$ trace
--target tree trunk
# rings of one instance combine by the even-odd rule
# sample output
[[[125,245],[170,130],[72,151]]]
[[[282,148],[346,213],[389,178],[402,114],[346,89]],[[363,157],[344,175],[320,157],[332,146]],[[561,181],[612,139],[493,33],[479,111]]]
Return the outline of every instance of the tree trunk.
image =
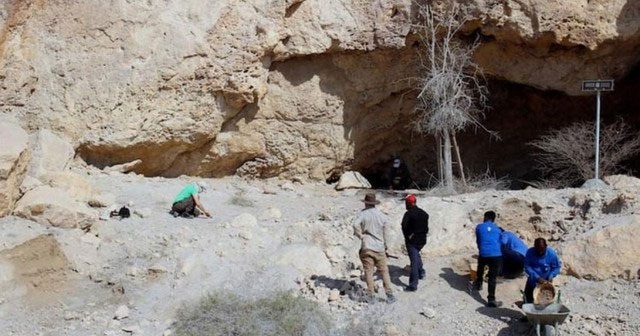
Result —
[[[436,137],[436,152],[437,160],[438,178],[438,182],[442,182],[444,178],[443,173],[443,161],[442,154],[443,156],[442,138],[440,134],[436,134],[435,139]]]
[[[466,179],[463,165],[460,153],[460,150],[457,141],[455,132],[452,132],[452,137],[456,158],[458,164],[459,172],[460,177],[463,185],[466,186]]]
[[[453,180],[453,169],[451,147],[451,139],[449,130],[443,131],[444,143],[444,150],[443,148],[444,154],[444,178],[445,176],[444,183],[445,187],[450,189],[453,191],[455,190]]]

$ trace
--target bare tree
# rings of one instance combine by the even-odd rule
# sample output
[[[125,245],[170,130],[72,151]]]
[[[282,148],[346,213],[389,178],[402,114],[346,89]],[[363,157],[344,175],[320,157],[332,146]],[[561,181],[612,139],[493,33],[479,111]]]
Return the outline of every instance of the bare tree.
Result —
[[[538,168],[545,178],[548,187],[559,187],[572,185],[594,177],[594,165],[595,157],[594,150],[595,136],[594,132],[595,126],[593,122],[577,122],[565,128],[553,130],[528,144],[540,150],[535,154]],[[601,158],[600,163],[600,169],[603,175],[608,175],[618,173],[624,169],[622,163],[640,153],[640,133],[632,131],[630,127],[621,119],[602,128],[600,147]]]
[[[419,9],[417,22],[414,28],[424,48],[419,54],[421,75],[418,81],[419,89],[415,110],[417,117],[413,125],[419,133],[433,134],[438,142],[438,161],[443,163],[437,170],[442,173],[441,180],[447,188],[454,189],[453,172],[452,147],[453,141],[460,176],[464,181],[464,169],[456,139],[456,133],[472,125],[484,129],[480,121],[483,117],[486,108],[488,90],[484,84],[480,68],[473,61],[473,54],[479,42],[465,43],[456,36],[467,20],[456,5],[452,5],[444,10],[442,15],[437,17],[430,6],[416,4]]]

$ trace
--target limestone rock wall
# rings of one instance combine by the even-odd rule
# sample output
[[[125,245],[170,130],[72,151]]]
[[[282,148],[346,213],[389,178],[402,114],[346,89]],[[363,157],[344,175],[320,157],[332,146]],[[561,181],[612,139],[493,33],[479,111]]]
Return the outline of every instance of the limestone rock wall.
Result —
[[[236,173],[264,176],[327,178],[335,168],[376,157],[387,157],[424,142],[407,128],[412,102],[405,79],[415,75],[416,46],[411,34],[411,22],[416,10],[409,0],[252,0],[86,1],[0,0],[0,117],[19,121],[27,130],[46,128],[71,139],[78,154],[90,163],[100,167],[141,159],[135,171],[148,175],[176,176],[183,174],[218,176]],[[464,34],[480,33],[483,41],[476,58],[490,77],[576,95],[578,82],[586,77],[624,77],[638,61],[640,38],[640,5],[635,1],[614,0],[554,2],[542,1],[478,1],[460,1],[465,11],[474,18],[466,27]]]

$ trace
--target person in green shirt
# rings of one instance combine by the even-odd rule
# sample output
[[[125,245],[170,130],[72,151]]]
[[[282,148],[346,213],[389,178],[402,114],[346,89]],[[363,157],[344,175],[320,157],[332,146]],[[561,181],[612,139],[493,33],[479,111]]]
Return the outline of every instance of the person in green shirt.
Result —
[[[200,201],[199,194],[206,190],[205,184],[201,182],[194,182],[196,183],[191,183],[184,187],[175,198],[170,212],[174,217],[183,216],[181,217],[191,218],[198,217],[202,213],[207,217],[211,217],[210,213],[205,208]]]

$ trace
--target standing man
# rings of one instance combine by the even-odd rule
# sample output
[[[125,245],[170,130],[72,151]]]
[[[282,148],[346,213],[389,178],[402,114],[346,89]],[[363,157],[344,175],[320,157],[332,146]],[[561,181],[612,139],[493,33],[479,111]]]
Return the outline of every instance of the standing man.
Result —
[[[528,249],[527,245],[515,234],[512,232],[501,229],[502,232],[500,240],[503,259],[503,265],[501,275],[508,278],[516,278],[523,272],[525,256]]]
[[[535,288],[538,284],[551,283],[553,279],[559,274],[561,267],[561,263],[558,258],[556,253],[552,248],[548,248],[546,240],[543,238],[537,238],[534,242],[534,247],[529,249],[526,253],[525,262],[525,272],[529,275],[525,288],[525,297],[526,303],[534,303],[533,293]]]
[[[388,230],[389,222],[386,216],[374,206],[380,203],[376,199],[375,193],[367,193],[364,199],[365,208],[361,211],[354,223],[354,233],[361,241],[361,247],[359,253],[360,259],[363,265],[367,287],[367,299],[373,298],[374,288],[374,281],[373,279],[374,267],[381,273],[388,303],[392,303],[396,300],[391,288],[391,282],[386,258],[387,254]]]
[[[487,211],[484,215],[484,222],[476,226],[476,240],[479,251],[479,255],[477,273],[477,278],[474,287],[478,291],[482,289],[482,285],[485,265],[489,267],[488,278],[488,288],[487,307],[499,307],[502,303],[495,300],[496,278],[500,271],[502,264],[502,257],[500,241],[501,230],[495,223],[496,214],[492,211]]]
[[[411,270],[409,280],[409,285],[404,290],[411,292],[417,290],[419,279],[425,278],[425,272],[420,253],[421,249],[425,246],[427,240],[428,228],[428,214],[416,205],[416,196],[410,193],[405,200],[405,205],[407,210],[404,215],[401,224],[407,250],[410,258]]]
[[[194,182],[196,183],[191,183],[184,187],[175,198],[170,213],[175,217],[181,216],[187,218],[191,218],[198,217],[201,211],[206,217],[211,217],[210,214],[201,203],[199,197],[199,193],[203,193],[206,189],[204,182]]]

